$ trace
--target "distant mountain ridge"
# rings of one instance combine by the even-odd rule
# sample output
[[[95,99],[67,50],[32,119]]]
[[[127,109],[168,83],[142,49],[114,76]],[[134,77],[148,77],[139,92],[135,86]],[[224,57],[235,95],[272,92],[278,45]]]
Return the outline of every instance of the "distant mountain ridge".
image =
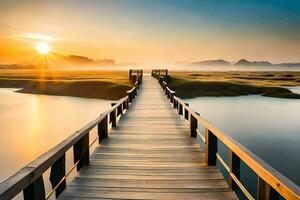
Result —
[[[300,63],[282,63],[278,64],[272,64],[276,66],[277,65],[285,67],[299,67],[300,65]]]
[[[88,57],[76,55],[68,55],[70,56],[65,56],[63,57],[65,60],[74,64],[85,65],[89,65],[106,66],[110,66],[115,65],[115,61],[112,59],[99,59],[95,60]]]
[[[55,58],[55,64],[47,63],[51,66],[57,67],[57,66],[61,67],[62,66],[66,67],[70,66],[72,67],[77,66],[81,67],[88,66],[93,66],[97,67],[106,66],[112,66],[116,65],[116,64],[115,60],[111,59],[98,59],[96,60],[85,56],[75,55],[69,55],[53,54]],[[24,63],[22,64],[0,64],[0,69],[32,69],[39,68],[38,66],[40,65],[36,64],[28,64]]]
[[[25,65],[9,64],[0,64],[0,69],[33,69],[36,67],[32,65]]]
[[[269,66],[273,64],[267,61],[254,61],[252,62],[245,59],[242,59],[237,62],[233,64],[235,65],[242,66],[254,66],[252,65],[257,66]]]
[[[224,65],[228,66],[232,64],[231,63],[227,61],[220,59],[216,60],[206,60],[197,62],[193,62],[192,65],[198,65],[213,66],[226,66]]]
[[[216,59],[218,60],[206,60],[189,63],[194,66],[242,66],[270,66],[289,67],[300,67],[300,63],[282,63],[274,64],[268,61],[249,61],[245,59],[241,59],[234,63],[221,59]]]

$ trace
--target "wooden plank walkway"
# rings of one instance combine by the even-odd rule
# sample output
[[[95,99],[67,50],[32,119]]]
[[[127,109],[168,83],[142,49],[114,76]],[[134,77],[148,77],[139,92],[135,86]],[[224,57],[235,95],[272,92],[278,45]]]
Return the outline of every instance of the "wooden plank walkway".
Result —
[[[190,137],[189,128],[187,124],[179,116],[168,101],[156,80],[150,76],[145,75],[142,85],[137,97],[125,115],[123,115],[117,126],[110,131],[109,138],[103,140],[100,146],[92,153],[90,165],[82,168],[79,173],[59,198],[63,200],[74,199],[80,200],[85,199],[159,199],[237,199],[235,193],[230,189],[216,166],[207,166],[205,163],[205,157],[195,139]]]

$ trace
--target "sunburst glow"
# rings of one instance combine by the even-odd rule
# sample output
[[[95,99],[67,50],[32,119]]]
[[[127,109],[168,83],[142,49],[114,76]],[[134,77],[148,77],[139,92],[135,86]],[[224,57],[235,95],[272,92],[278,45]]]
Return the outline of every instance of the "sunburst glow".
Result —
[[[45,55],[49,53],[50,51],[50,47],[47,43],[41,42],[40,44],[39,42],[36,48],[36,49],[38,52],[39,53],[43,55]]]

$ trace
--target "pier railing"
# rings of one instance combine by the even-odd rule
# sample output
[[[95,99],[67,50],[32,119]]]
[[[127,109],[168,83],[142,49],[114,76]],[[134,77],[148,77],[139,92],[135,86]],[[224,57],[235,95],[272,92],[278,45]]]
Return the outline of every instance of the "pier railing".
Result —
[[[0,183],[0,200],[6,200],[11,199],[23,191],[24,200],[37,200],[48,199],[55,193],[56,197],[58,197],[66,187],[66,179],[75,168],[78,172],[84,165],[89,165],[90,155],[89,148],[98,141],[99,143],[108,136],[108,130],[111,123],[112,127],[116,126],[117,117],[122,115],[126,109],[128,109],[132,100],[136,96],[142,77],[142,69],[139,74],[136,76],[136,80],[133,88],[129,91],[127,91],[127,96],[112,104],[112,107],[88,124],[42,155],[17,172]],[[69,149],[73,148],[74,165],[66,173],[66,153]],[[46,195],[45,190],[43,175],[50,168],[50,182],[52,186],[52,191]],[[90,142],[89,135],[90,131],[97,127],[98,135],[94,141]]]
[[[138,81],[141,85],[142,81],[143,73],[143,70],[137,69],[130,69],[129,72],[129,81],[130,79],[133,83],[134,82],[136,81],[136,77],[138,77]]]
[[[168,70],[166,69],[153,69],[151,74],[153,75],[151,76],[162,76],[167,77],[168,75]]]
[[[167,77],[165,76],[161,76],[159,70],[152,71],[152,76],[156,78],[159,82],[167,97],[175,110],[176,108],[179,115],[181,115],[189,122],[190,128],[190,133],[191,137],[199,137],[204,142],[205,146],[206,162],[208,166],[215,166],[218,161],[225,169],[229,175],[228,182],[230,187],[235,191],[240,190],[247,198],[252,200],[256,199],[261,200],[274,199],[279,199],[282,197],[289,200],[300,200],[300,188],[291,181],[254,154],[252,152],[228,135],[216,129],[215,127],[205,120],[186,103],[183,100],[176,96],[176,92],[171,90],[166,83]],[[257,196],[254,198],[240,180],[241,174],[241,161],[243,162],[252,170],[257,174]],[[218,140],[222,142],[229,150],[228,160],[229,165],[225,162],[218,152]],[[198,124],[205,128],[204,134],[199,131]],[[166,75],[167,73],[163,70]]]

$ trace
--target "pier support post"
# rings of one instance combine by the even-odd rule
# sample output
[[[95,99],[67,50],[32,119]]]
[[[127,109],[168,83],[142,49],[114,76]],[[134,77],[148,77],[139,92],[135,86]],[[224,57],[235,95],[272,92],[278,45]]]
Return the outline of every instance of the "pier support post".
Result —
[[[231,173],[236,177],[239,179],[240,179],[240,159],[235,153],[230,150],[229,151],[229,163],[230,173]],[[231,188],[235,191],[238,187],[237,185],[231,176],[230,174],[229,177],[228,183]]]
[[[262,179],[259,176],[258,179],[258,183],[257,185],[258,189],[257,196],[257,200],[279,200],[280,198],[280,197],[279,193],[275,190]]]
[[[120,104],[117,109],[117,116],[118,116],[122,115],[123,111],[123,104]]]
[[[132,92],[130,92],[128,91],[127,93],[129,101],[129,103],[131,103],[133,98],[132,96]]]
[[[175,93],[176,92],[172,91],[170,93],[170,102],[173,103],[174,99]]]
[[[38,200],[45,199],[45,191],[43,178],[42,174],[39,178],[24,189],[23,194],[24,200]]]
[[[74,144],[73,148],[74,154],[74,162],[75,164],[78,160],[80,162],[77,165],[77,171],[79,171],[80,170],[82,166],[90,164],[89,163],[89,133],[88,133],[83,137],[82,137],[78,142]]]
[[[217,138],[210,130],[206,128],[205,131],[206,151],[206,157],[207,165],[210,166],[215,166],[216,164],[217,159],[216,155],[217,151]]]
[[[129,73],[129,78],[131,81],[132,77],[132,70],[130,68]]]
[[[179,110],[178,111],[179,115],[183,115],[183,106],[180,102],[179,105]]]
[[[197,132],[198,122],[196,118],[191,114],[190,115],[190,129],[191,137],[197,138],[195,137],[197,137]]]
[[[116,127],[116,110],[113,110],[110,114],[110,123],[112,123],[112,127]],[[117,104],[115,103],[111,103],[111,106],[115,106]]]
[[[103,139],[107,137],[108,137],[108,116],[106,115],[98,125],[98,129],[99,145]]]
[[[189,120],[189,112],[185,107],[184,109],[184,116],[186,120]],[[187,103],[184,104],[187,106],[189,106],[189,104]]]
[[[126,104],[127,104],[125,100],[122,105],[122,114],[124,110],[127,109]]]
[[[63,154],[51,167],[50,177],[49,179],[51,183],[53,190],[59,183],[61,184],[55,189],[56,198],[61,194],[66,187],[66,180],[64,180],[60,183],[61,180],[63,179],[66,174],[65,165],[65,154]]]
[[[128,97],[128,100],[126,102],[126,109],[129,109],[129,104],[130,106],[129,102],[130,102]]]

